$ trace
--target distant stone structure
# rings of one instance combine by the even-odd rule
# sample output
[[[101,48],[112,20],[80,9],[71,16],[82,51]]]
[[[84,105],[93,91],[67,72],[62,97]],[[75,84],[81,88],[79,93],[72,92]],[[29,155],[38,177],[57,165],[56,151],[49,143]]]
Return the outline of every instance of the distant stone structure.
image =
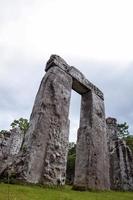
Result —
[[[110,179],[111,189],[114,190],[125,190],[123,191],[129,190],[133,190],[133,154],[129,147],[126,145],[125,141],[121,139],[118,137],[117,120],[113,118],[107,118],[106,121],[107,125],[108,143],[109,150],[110,164]]]
[[[7,165],[10,165],[11,162],[11,165],[14,157],[14,156],[18,155],[21,149],[24,139],[24,135],[20,129],[21,128],[15,128],[11,130],[6,132],[3,134],[1,134],[0,141],[0,174],[2,173],[4,169],[7,169]]]
[[[9,142],[11,135],[11,133],[7,131],[5,132],[3,133],[5,134],[0,134],[0,172],[2,168],[2,164],[3,166],[5,162],[7,162],[8,153],[9,147]]]
[[[78,130],[77,143],[75,171],[74,186],[77,189],[105,190],[116,189],[128,190],[133,188],[133,184],[132,180],[133,176],[132,171],[132,155],[130,149],[124,144],[124,151],[122,151],[122,145],[118,148],[121,154],[121,157],[117,158],[117,153],[114,149],[117,140],[120,145],[121,143],[117,136],[116,121],[111,118],[105,120],[104,99],[103,93],[94,85],[86,79],[82,73],[74,67],[70,66],[60,57],[56,55],[52,55],[47,63],[45,71],[47,71],[41,82],[41,84],[35,100],[34,105],[30,119],[30,126],[25,138],[15,144],[13,140],[10,151],[14,156],[11,161],[5,163],[0,172],[0,176],[3,177],[7,169],[16,174],[17,180],[35,184],[56,185],[64,185],[66,176],[66,167],[68,147],[69,129],[69,118],[68,120],[71,92],[72,88],[74,90],[82,96],[81,105],[80,125]],[[117,165],[121,165],[121,170],[117,173],[116,171]],[[128,182],[127,174],[131,177]],[[121,180],[121,184],[117,184],[119,180]]]

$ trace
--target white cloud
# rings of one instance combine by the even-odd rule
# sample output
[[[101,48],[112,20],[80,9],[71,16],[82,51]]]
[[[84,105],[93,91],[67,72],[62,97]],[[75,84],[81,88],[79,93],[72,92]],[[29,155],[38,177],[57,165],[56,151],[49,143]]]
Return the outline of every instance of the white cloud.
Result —
[[[81,0],[55,0],[53,1],[36,0],[32,1],[13,1],[11,4],[8,0],[3,6],[8,12],[4,12],[2,16],[6,18],[6,22],[2,24],[0,42],[7,45],[7,48],[16,48],[25,49],[26,54],[31,54],[37,57],[44,56],[48,56],[50,54],[55,52],[64,56],[68,55],[77,56],[83,58],[101,60],[114,60],[127,61],[132,60],[133,45],[133,41],[132,37],[133,33],[132,20],[133,16],[132,7],[133,3],[129,0],[111,0],[113,1],[105,0]]]

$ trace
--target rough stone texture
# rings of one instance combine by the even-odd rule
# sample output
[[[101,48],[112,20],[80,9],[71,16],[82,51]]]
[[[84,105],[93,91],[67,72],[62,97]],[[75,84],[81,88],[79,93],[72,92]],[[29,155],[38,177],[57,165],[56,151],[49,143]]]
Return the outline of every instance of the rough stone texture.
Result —
[[[80,94],[82,95],[81,130],[78,137],[80,138],[80,135],[84,135],[79,140],[76,148],[80,150],[80,146],[85,146],[86,154],[81,155],[83,152],[77,150],[77,161],[80,157],[82,165],[76,162],[77,168],[75,182],[75,186],[82,186],[82,183],[86,189],[109,189],[109,170],[107,152],[107,144],[105,126],[105,119],[104,110],[103,95],[101,91],[84,77],[83,74],[73,67],[71,67],[62,59],[58,56],[52,55],[46,66],[46,74],[43,79],[37,94],[30,121],[30,127],[25,140],[24,146],[26,149],[26,155],[23,168],[23,177],[25,181],[33,183],[53,184],[56,185],[61,184],[61,185],[65,184],[66,163],[69,131],[69,122],[68,117],[71,92],[72,88]],[[87,176],[87,180],[80,179],[79,176]],[[84,160],[86,155],[88,160]],[[81,173],[85,170],[88,172]],[[85,137],[85,141],[81,140]]]
[[[21,128],[15,128],[13,129],[8,132],[8,131],[4,134],[2,134],[2,137],[0,139],[0,174],[3,173],[4,170],[7,169],[8,166],[12,164],[13,160],[13,157],[19,154],[20,151],[23,143],[24,137],[24,135],[20,129]]]
[[[7,131],[6,133],[2,134],[0,134],[0,173],[2,169],[4,164],[7,162],[8,154],[8,149],[7,151],[8,147],[9,141],[11,133]]]
[[[24,138],[24,134],[23,133],[20,129],[21,128],[14,128],[16,129],[12,129],[11,132],[11,136],[9,140],[8,146],[7,150],[8,148],[8,154],[12,156],[16,155],[20,152]]]
[[[8,154],[7,150],[9,142],[10,136],[11,136],[11,132],[7,132],[9,131],[5,132],[4,134],[0,134],[0,159],[3,160],[1,159],[6,159]]]
[[[5,134],[1,134],[0,141],[0,154],[2,157],[6,157],[15,155],[19,153],[23,142],[24,136],[24,135],[20,129],[19,128],[15,128],[13,129],[8,132],[8,130]]]
[[[104,97],[102,92],[93,84],[85,78],[85,77],[79,70],[72,66],[70,66],[60,57],[56,55],[52,55],[47,63],[45,70],[47,72],[51,67],[56,66],[57,66],[63,70],[71,76],[72,76],[73,80],[73,83],[72,88],[77,92],[80,94],[83,94],[91,90],[92,91],[102,99],[104,100]]]
[[[105,119],[104,104],[101,98],[94,93],[90,91],[82,96],[81,106],[80,127],[78,131],[77,147],[76,154],[75,176],[74,185],[75,187],[83,189],[102,190],[106,190],[110,189],[109,170],[108,148],[107,147],[107,139],[105,123]]]
[[[133,155],[130,149],[126,144],[125,141],[119,138],[118,139],[117,120],[113,118],[107,118],[106,122],[107,124],[108,142],[109,149],[110,155],[110,175],[111,189],[116,190],[133,190]]]
[[[26,137],[24,146],[27,150],[27,155],[25,160],[24,169],[24,178],[27,182],[36,183],[52,184],[57,185],[61,185],[65,184],[66,167],[69,131],[69,121],[68,117],[71,92],[72,84],[72,78],[68,74],[58,67],[54,66],[46,73],[43,79],[36,97],[35,102],[31,116],[30,121],[30,127]]]

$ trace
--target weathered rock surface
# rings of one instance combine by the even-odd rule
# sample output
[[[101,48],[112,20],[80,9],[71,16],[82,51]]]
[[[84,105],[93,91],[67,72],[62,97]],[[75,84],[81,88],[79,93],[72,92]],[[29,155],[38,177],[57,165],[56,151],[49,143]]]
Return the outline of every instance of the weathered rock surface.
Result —
[[[105,123],[105,119],[104,104],[101,98],[94,93],[90,91],[82,96],[81,106],[80,127],[78,131],[77,147],[76,156],[75,175],[74,186],[78,188],[86,189],[101,190],[106,190],[110,189],[109,170],[109,161],[108,154],[107,139]]]
[[[24,135],[20,129],[19,128],[15,128],[13,129],[8,132],[8,131],[3,134],[1,134],[0,143],[0,150],[1,156],[2,156],[6,157],[15,155],[19,153],[21,148],[24,137]]]
[[[9,140],[8,147],[8,153],[11,157],[12,156],[16,155],[20,152],[24,138],[24,133],[19,129],[21,128],[14,128],[16,129],[12,129],[11,132],[11,136]]]
[[[23,144],[24,136],[23,132],[19,129],[21,128],[15,128],[13,129],[8,132],[8,131],[3,134],[1,134],[0,143],[0,174],[4,173],[2,172],[6,170],[8,170],[6,169],[10,166],[8,165],[12,165],[13,161],[15,156],[18,155],[21,150],[22,144]]]
[[[9,141],[11,133],[7,131],[8,132],[3,133],[5,134],[0,134],[0,173],[1,171],[1,170],[3,166],[7,161],[8,155],[8,149]]]
[[[118,137],[117,120],[113,118],[107,118],[106,122],[107,124],[108,142],[109,149],[110,155],[110,177],[111,189],[116,190],[133,190],[133,155],[130,149],[126,144],[125,141],[119,138]]]
[[[58,56],[52,55],[46,66],[46,72],[47,72],[42,81],[37,95],[31,116],[30,123],[30,127],[25,140],[26,141],[24,145],[27,150],[24,167],[24,180],[32,183],[55,184],[53,185],[61,184],[61,185],[65,184],[66,163],[69,131],[69,122],[68,117],[71,92],[72,88],[80,94],[82,95],[81,127],[78,136],[79,140],[77,144],[77,155],[76,170],[75,187],[83,187],[86,189],[109,189],[109,163],[107,155],[107,141],[105,127],[106,129],[104,109],[103,96],[101,91],[84,77],[83,74],[73,67],[71,67],[62,59]],[[85,153],[82,152],[81,145],[85,152]],[[84,176],[84,178],[80,178],[80,176]]]
[[[0,134],[0,157],[1,159],[5,156],[6,158],[8,154],[7,150],[10,137],[11,133],[12,132],[7,132],[9,131],[5,132],[4,134]]]
[[[62,70],[55,66],[54,67],[49,69],[49,70],[44,77],[41,83],[38,93],[36,97],[35,102],[31,116],[30,121],[30,127],[25,140],[26,141],[24,145],[27,150],[27,154],[24,167],[25,171],[25,177],[24,177],[27,182],[35,183],[54,184],[54,185],[61,184],[61,185],[65,184],[66,167],[67,157],[68,142],[69,132],[69,121],[68,117],[71,92],[72,84],[72,78]]]
[[[45,70],[47,72],[51,67],[56,66],[60,68],[72,77],[73,81],[72,85],[72,89],[73,89],[77,92],[82,95],[83,94],[89,91],[91,91],[95,93],[97,95],[102,99],[104,100],[104,98],[103,94],[96,86],[86,79],[86,78],[79,70],[72,66],[69,66],[61,57],[56,55],[52,55],[47,63]]]

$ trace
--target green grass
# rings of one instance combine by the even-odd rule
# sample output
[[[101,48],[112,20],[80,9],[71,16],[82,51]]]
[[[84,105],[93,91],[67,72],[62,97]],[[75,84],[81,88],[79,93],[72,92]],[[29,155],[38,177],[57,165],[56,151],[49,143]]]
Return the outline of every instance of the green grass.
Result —
[[[89,192],[85,191],[83,192],[75,191],[71,190],[71,188],[67,186],[63,189],[58,188],[54,189],[42,188],[38,186],[28,186],[16,185],[0,184],[0,200],[133,200],[133,192]],[[8,189],[9,191],[9,197],[8,194]]]

